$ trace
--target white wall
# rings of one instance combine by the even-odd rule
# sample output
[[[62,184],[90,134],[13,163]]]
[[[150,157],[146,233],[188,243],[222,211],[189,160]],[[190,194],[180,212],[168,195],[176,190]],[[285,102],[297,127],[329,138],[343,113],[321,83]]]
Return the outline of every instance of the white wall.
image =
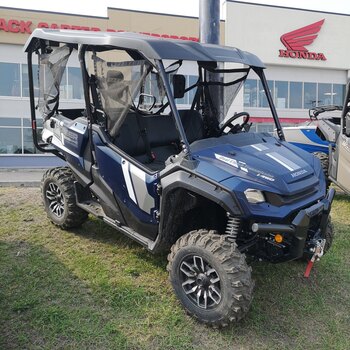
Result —
[[[267,65],[265,72],[267,79],[272,80],[296,81],[307,82],[332,83],[341,84],[345,84],[347,80],[347,72],[343,70],[320,69],[314,68],[304,68],[292,66],[283,66]]]

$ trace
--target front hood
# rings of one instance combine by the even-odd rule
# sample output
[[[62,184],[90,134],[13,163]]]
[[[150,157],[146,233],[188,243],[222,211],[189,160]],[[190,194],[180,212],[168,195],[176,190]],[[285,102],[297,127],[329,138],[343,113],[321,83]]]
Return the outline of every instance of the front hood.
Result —
[[[228,179],[234,177],[250,182],[258,183],[267,190],[283,194],[291,195],[319,184],[319,169],[315,169],[314,157],[300,150],[285,142],[281,142],[272,137],[266,137],[263,142],[240,146],[228,143],[219,144],[217,143],[211,147],[197,147],[192,153],[194,157],[199,163],[195,170],[200,174],[206,176],[217,182],[222,183]]]

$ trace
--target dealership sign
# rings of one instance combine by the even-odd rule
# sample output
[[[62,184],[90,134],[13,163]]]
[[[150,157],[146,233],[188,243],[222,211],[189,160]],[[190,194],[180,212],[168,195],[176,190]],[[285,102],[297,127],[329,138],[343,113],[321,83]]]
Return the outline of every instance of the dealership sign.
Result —
[[[293,58],[313,60],[320,60],[324,61],[327,59],[323,53],[310,52],[305,46],[312,44],[317,37],[320,30],[325,20],[322,20],[314,23],[282,35],[280,38],[281,41],[286,48],[286,50],[280,49],[279,52],[279,57],[288,58]]]
[[[31,34],[34,26],[32,21],[21,20],[13,19],[8,19],[0,18],[0,34],[2,31],[7,32],[14,33]],[[97,27],[83,26],[74,25],[70,24],[60,24],[54,23],[40,22],[35,26],[38,28],[63,29],[75,30],[94,31],[101,31],[101,29]],[[145,32],[141,32],[141,34],[150,35],[150,36],[166,38],[175,39],[194,41],[198,41],[200,40],[196,37],[180,36],[176,35],[162,34]],[[125,30],[106,29],[109,32],[124,32]]]

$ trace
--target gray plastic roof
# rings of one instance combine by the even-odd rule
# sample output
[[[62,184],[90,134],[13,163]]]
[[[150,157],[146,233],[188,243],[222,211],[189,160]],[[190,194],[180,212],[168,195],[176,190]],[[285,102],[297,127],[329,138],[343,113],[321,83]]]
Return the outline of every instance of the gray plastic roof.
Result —
[[[30,51],[31,45],[35,42],[37,38],[64,43],[101,46],[105,45],[134,50],[141,52],[146,57],[150,59],[160,59],[206,61],[231,62],[238,63],[250,66],[265,68],[261,60],[253,54],[232,47],[209,44],[203,44],[191,41],[177,40],[159,38],[135,33],[121,32],[97,32],[87,31],[46,29],[40,28],[34,30],[24,47],[25,52]]]

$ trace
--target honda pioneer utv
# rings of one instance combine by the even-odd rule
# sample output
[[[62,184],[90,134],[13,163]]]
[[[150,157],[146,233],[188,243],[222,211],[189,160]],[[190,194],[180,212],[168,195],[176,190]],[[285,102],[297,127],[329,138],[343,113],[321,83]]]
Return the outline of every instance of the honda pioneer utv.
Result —
[[[42,181],[42,196],[47,214],[53,223],[64,229],[81,225],[91,213],[155,253],[168,251],[170,281],[179,300],[188,312],[201,321],[214,326],[224,326],[245,316],[251,304],[254,285],[245,255],[273,263],[308,257],[311,263],[329,249],[333,234],[329,214],[334,194],[333,188],[326,195],[326,183],[319,160],[312,155],[284,141],[284,137],[263,70],[265,66],[256,56],[232,47],[162,39],[131,33],[113,33],[36,29],[27,42],[30,101],[34,144],[42,152],[50,152],[66,161],[67,166],[47,170]],[[278,139],[267,133],[250,133],[249,113],[239,111],[244,101],[240,89],[249,74],[256,74],[261,81],[278,133]],[[68,60],[80,63],[84,100],[77,109],[63,109],[60,95],[64,92],[61,82]],[[36,114],[43,120],[43,130],[39,141]],[[39,97],[35,98],[34,81],[39,76]],[[38,61],[38,75],[34,70],[33,53]]]

